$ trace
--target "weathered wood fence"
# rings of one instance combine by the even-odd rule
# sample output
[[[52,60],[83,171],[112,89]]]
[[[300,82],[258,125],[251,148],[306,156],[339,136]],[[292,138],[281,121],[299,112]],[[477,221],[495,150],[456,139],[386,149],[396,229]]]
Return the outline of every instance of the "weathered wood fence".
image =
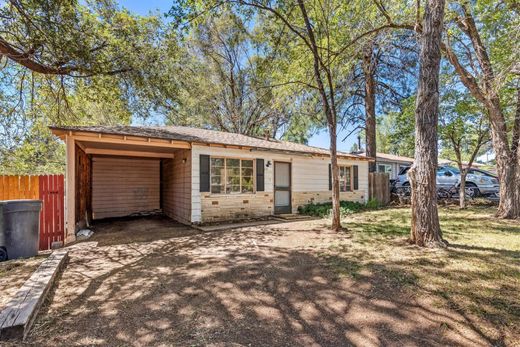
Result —
[[[369,173],[369,198],[378,200],[383,206],[389,203],[391,199],[391,193],[389,175],[386,173],[371,172],[373,173]]]
[[[0,200],[29,199],[37,199],[42,201],[42,210],[40,214],[40,225],[39,246],[40,250],[45,250],[50,249],[53,242],[63,242],[64,238],[64,175],[42,175],[40,176],[0,176]]]

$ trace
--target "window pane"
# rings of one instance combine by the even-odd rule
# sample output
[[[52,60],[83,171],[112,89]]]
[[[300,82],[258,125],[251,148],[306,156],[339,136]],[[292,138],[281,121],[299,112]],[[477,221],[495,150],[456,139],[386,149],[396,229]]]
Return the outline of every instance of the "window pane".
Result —
[[[244,193],[248,193],[253,192],[253,178],[251,177],[242,177],[242,192]]]
[[[246,168],[242,167],[242,176],[246,176],[251,177],[253,176],[253,168]]]
[[[231,168],[235,167],[238,168],[240,167],[240,160],[238,159],[226,159],[226,164],[228,169]]]
[[[227,177],[226,184],[229,185],[240,185],[240,176],[232,176],[228,175]]]
[[[226,161],[226,194],[235,193],[240,193],[240,159],[231,159],[227,158]]]
[[[253,168],[253,160],[242,160],[242,167]]]
[[[211,158],[211,164],[212,166],[216,166],[223,167],[224,165],[224,159],[222,158]]]
[[[240,168],[230,168],[228,165],[227,170],[227,175],[230,176],[239,176],[240,174]]]
[[[223,180],[224,174],[224,158],[210,158],[210,171],[211,193],[219,194],[224,192],[224,184]]]

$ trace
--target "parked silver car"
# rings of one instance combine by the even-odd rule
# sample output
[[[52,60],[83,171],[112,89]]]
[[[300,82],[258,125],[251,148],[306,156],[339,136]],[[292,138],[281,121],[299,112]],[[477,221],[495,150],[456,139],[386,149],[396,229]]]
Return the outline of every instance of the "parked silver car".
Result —
[[[471,188],[475,196],[484,195],[496,195],[499,191],[499,182],[496,176],[486,171],[472,168],[468,172],[466,179],[466,188]],[[436,178],[437,188],[449,189],[460,185],[460,171],[456,168],[449,166],[442,166],[437,168]],[[401,169],[395,183],[396,188],[411,186],[410,185],[408,174],[409,167]]]

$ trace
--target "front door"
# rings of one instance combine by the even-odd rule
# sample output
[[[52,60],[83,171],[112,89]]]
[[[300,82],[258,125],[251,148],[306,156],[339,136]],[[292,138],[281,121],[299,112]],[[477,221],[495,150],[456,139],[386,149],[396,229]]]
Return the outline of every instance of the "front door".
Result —
[[[276,214],[291,213],[291,163],[281,162],[274,162],[274,211]]]

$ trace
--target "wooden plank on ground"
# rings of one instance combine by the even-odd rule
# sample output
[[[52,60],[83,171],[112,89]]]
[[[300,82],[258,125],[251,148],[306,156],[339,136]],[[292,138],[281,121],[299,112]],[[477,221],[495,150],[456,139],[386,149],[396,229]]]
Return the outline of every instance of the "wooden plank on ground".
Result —
[[[38,268],[17,292],[14,297],[6,306],[0,314],[0,340],[17,339],[24,339],[27,335],[45,298],[53,284],[59,271],[64,264],[69,252],[64,250],[54,251],[47,259],[46,258]]]

